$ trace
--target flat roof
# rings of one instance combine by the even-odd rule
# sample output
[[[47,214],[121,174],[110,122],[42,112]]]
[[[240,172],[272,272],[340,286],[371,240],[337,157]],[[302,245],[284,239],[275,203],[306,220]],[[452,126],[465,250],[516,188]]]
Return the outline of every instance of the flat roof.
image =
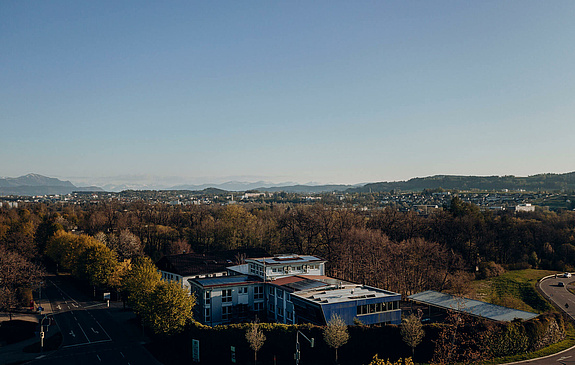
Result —
[[[253,261],[266,265],[272,265],[295,264],[301,264],[325,262],[325,260],[316,256],[306,255],[280,255],[272,257],[249,258],[245,260],[248,262]]]
[[[189,280],[197,283],[204,287],[232,286],[252,283],[263,282],[260,278],[254,276],[248,275],[233,275],[231,276],[224,276],[208,278],[194,279]]]
[[[291,294],[298,297],[322,304],[327,304],[369,299],[391,297],[400,295],[400,294],[372,287],[355,284],[346,284],[348,285],[335,286],[331,286],[327,288],[321,288],[298,292]]]
[[[485,318],[496,321],[501,321],[510,322],[517,318],[527,320],[537,317],[539,314],[505,307],[476,300],[453,296],[449,294],[432,291],[426,291],[408,296],[410,300],[420,303],[441,308],[454,310]]]

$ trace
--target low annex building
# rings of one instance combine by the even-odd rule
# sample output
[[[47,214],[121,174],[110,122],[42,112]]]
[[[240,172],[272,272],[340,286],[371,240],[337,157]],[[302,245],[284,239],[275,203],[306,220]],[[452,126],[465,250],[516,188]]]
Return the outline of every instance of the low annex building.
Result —
[[[312,323],[324,326],[334,314],[340,315],[348,325],[357,320],[365,324],[401,324],[400,294],[364,285],[352,283],[325,276],[325,260],[316,256],[291,254],[274,256],[250,257],[235,265],[231,264],[213,273],[198,274],[188,278],[186,287],[196,295],[195,317],[201,323],[212,326],[222,324],[250,321],[257,317],[261,320],[290,324],[301,323]],[[164,272],[162,277],[167,276],[170,272]]]

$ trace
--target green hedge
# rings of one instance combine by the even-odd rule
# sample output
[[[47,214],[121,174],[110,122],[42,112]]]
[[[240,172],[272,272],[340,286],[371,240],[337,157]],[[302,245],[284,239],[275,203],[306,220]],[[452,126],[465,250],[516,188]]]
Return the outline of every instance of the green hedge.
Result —
[[[165,337],[157,337],[149,348],[165,365],[191,364],[191,339],[200,340],[200,359],[202,364],[231,364],[231,346],[235,346],[237,364],[253,364],[253,353],[244,336],[250,324],[235,324],[224,326],[209,327],[196,323],[183,333],[175,336]],[[488,340],[489,357],[507,356],[522,352],[537,350],[562,340],[565,335],[565,322],[563,317],[556,313],[548,313],[529,321],[516,321],[509,323],[478,322],[474,325],[466,326],[465,330],[470,336],[479,335]],[[311,325],[288,325],[262,322],[261,327],[267,339],[258,354],[258,363],[265,364],[277,364],[294,364],[296,330],[303,332],[306,336],[315,338],[315,348],[311,349],[308,342],[300,337],[301,351],[301,364],[334,364],[334,350],[328,347],[323,340],[322,327]],[[381,358],[395,360],[411,356],[411,349],[402,341],[398,325],[386,325],[382,326],[349,326],[350,340],[338,350],[341,364],[368,364],[376,353]],[[424,325],[425,338],[415,351],[415,363],[430,363],[435,349],[435,342],[445,325],[441,324]]]

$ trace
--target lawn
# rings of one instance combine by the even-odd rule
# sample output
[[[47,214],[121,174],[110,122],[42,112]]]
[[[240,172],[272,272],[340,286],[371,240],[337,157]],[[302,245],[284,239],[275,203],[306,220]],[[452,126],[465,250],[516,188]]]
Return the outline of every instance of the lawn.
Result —
[[[536,289],[536,284],[539,279],[545,276],[559,273],[555,271],[543,270],[527,269],[521,270],[509,271],[497,277],[472,282],[472,289],[477,299],[496,304],[516,309],[539,313],[543,313],[549,311],[555,311],[554,307],[543,298]]]

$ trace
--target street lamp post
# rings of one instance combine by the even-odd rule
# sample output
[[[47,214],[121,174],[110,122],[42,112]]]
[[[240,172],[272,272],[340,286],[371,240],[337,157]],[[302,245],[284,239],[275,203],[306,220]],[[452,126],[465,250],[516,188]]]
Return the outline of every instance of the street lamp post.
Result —
[[[296,365],[299,365],[300,357],[300,348],[299,337],[300,333],[310,344],[312,349],[314,346],[315,341],[314,338],[309,338],[304,334],[301,331],[297,330],[296,333],[296,351],[295,355]]]

